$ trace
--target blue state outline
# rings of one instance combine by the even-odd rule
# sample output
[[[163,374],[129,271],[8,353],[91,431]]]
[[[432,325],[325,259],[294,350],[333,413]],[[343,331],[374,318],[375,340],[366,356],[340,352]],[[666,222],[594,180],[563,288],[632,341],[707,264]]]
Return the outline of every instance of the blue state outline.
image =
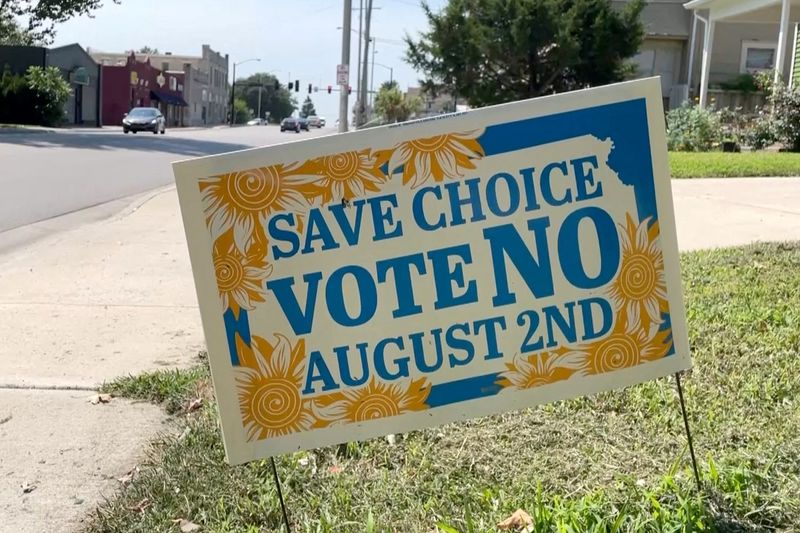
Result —
[[[584,136],[590,135],[602,140],[612,139],[613,146],[606,163],[608,167],[615,171],[623,184],[633,187],[639,222],[651,217],[651,223],[658,220],[646,101],[645,97],[620,102],[488,126],[478,140],[487,157]],[[432,385],[426,403],[431,408],[494,395],[503,389],[497,383],[501,373],[492,373],[449,382]],[[249,346],[251,337],[247,310],[241,310],[237,319],[229,308],[223,315],[231,360],[234,367],[239,365],[235,339],[237,333]],[[669,328],[671,323],[669,314],[665,313],[661,330]],[[666,355],[674,355],[674,344]]]

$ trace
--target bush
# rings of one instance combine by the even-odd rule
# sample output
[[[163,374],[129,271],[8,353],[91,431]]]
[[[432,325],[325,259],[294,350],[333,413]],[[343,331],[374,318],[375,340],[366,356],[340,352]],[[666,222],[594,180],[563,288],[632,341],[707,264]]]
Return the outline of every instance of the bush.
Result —
[[[68,100],[71,93],[70,85],[62,76],[58,68],[52,66],[43,68],[32,66],[28,70],[25,76],[28,88],[33,96],[34,112],[42,125],[56,125],[62,122],[64,118],[64,107]]]
[[[720,115],[714,111],[693,106],[686,102],[684,105],[668,112],[667,117],[667,133],[668,148],[672,151],[708,151],[720,143],[722,139],[722,124]]]
[[[785,146],[789,150],[795,152],[800,152],[800,88],[796,87],[790,88],[782,84],[777,84],[772,90],[769,100],[773,107],[773,120],[775,135]]]
[[[777,140],[773,119],[767,110],[762,109],[744,130],[743,141],[754,150],[761,150],[775,143]]]
[[[62,122],[64,117],[64,107],[70,95],[71,91],[69,84],[61,75],[59,70],[53,66],[44,68],[32,66],[24,76],[12,74],[7,67],[0,79],[0,122],[11,123],[47,125],[56,125]]]

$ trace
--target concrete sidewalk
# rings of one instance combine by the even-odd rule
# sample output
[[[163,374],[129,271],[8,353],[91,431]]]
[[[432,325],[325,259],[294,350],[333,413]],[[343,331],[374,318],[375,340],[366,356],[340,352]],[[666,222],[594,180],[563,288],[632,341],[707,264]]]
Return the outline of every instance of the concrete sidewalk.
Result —
[[[48,236],[27,247],[16,249],[0,259],[0,364],[0,526],[14,532],[67,531],[76,529],[101,498],[118,487],[117,479],[133,467],[148,444],[165,426],[162,411],[153,405],[115,400],[108,404],[93,405],[87,401],[93,387],[121,375],[190,365],[204,342],[175,190],[169,187],[142,199],[118,216]],[[763,179],[673,180],[679,245],[683,250],[741,244],[758,240],[800,240],[800,178]]]
[[[189,366],[203,347],[203,337],[183,231],[174,188],[144,197],[116,217],[52,235],[0,257],[0,385],[0,530],[17,532],[66,531],[75,530],[104,494],[111,496],[120,478],[134,466],[158,433],[171,430],[160,407],[114,399],[108,404],[93,405],[88,401],[93,389],[108,379],[149,370]]]

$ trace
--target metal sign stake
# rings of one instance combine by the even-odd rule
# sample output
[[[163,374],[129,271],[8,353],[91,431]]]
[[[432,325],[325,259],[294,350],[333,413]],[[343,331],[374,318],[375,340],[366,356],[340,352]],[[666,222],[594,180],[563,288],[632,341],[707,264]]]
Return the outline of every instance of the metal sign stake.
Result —
[[[690,454],[694,475],[696,481],[698,492],[702,494],[702,485],[694,449],[692,437],[686,409],[682,387],[680,374],[678,371],[675,376],[680,403],[683,420]]]
[[[274,457],[270,458],[274,478],[281,507],[284,524],[286,528],[287,533],[291,533],[291,529],[282,492],[280,481],[278,476],[277,469]]]

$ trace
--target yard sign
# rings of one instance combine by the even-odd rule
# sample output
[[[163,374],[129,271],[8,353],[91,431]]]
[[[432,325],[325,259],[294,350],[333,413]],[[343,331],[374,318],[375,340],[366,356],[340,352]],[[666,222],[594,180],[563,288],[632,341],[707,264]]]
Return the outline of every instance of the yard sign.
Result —
[[[666,151],[660,82],[650,79],[481,109],[409,123],[175,163],[175,174],[229,461],[234,464],[277,454],[416,429],[630,385],[673,373],[690,366]]]

